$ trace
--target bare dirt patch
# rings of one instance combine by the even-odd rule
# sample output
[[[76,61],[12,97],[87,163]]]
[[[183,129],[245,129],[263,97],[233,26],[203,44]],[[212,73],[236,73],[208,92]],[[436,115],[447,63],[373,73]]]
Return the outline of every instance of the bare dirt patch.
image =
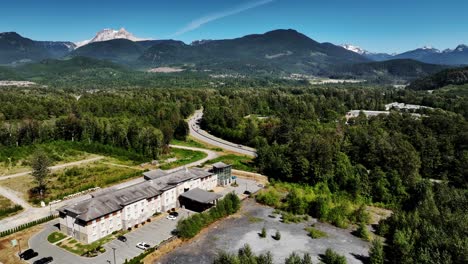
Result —
[[[184,71],[184,69],[172,67],[156,67],[158,68],[153,68],[148,70],[148,72],[159,73],[173,73],[180,72]]]
[[[43,228],[43,224],[33,227],[2,238],[0,238],[0,263],[9,264],[20,264],[27,263],[19,259],[18,254],[18,250],[19,250],[18,246],[12,247],[10,240],[15,239],[20,243],[21,251],[23,251],[29,248],[28,242],[31,237],[35,234],[39,232]]]

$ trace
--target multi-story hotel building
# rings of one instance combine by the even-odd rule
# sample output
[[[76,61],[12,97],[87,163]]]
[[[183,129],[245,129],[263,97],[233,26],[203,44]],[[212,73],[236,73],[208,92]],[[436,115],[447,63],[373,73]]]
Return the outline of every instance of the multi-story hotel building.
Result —
[[[187,197],[198,197],[203,196],[202,203],[215,203],[219,195],[206,191],[216,188],[218,181],[217,174],[200,169],[190,169],[184,169],[169,173],[161,170],[150,171],[143,173],[145,181],[137,184],[120,189],[109,188],[105,190],[94,193],[91,198],[75,204],[66,206],[59,209],[61,231],[85,243],[91,243],[116,231],[129,228],[145,221],[157,212],[164,212],[180,206],[179,197],[183,194]]]

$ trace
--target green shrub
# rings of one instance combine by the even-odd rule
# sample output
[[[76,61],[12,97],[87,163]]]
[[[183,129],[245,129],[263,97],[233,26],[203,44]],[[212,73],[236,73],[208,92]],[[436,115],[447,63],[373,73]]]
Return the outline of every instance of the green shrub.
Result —
[[[327,235],[326,233],[317,229],[312,226],[312,227],[305,228],[305,230],[309,232],[309,236],[314,239],[320,238],[322,237],[326,237]]]
[[[205,212],[199,214],[195,214],[188,217],[179,221],[177,225],[177,234],[182,238],[192,238],[197,234],[206,226],[221,218],[232,214],[236,212],[240,209],[240,201],[238,197],[235,193],[228,193],[223,199],[219,200],[217,204],[209,210]]]
[[[345,257],[338,254],[332,250],[333,249],[328,248],[325,253],[325,254],[322,258],[322,262],[325,264],[346,264],[347,262]]]
[[[372,242],[372,246],[369,251],[369,263],[372,264],[383,264],[385,259],[383,245],[381,240],[379,239],[374,239]]]
[[[255,197],[256,201],[262,204],[269,205],[267,206],[277,207],[279,206],[281,197],[279,193],[274,189],[267,189],[269,190],[262,191],[258,193]]]
[[[370,234],[368,230],[366,225],[363,223],[359,223],[358,230],[357,228],[356,232],[355,232],[357,236],[367,241],[371,240],[370,239]]]
[[[19,205],[15,205],[10,207],[4,208],[0,208],[0,219],[7,216],[11,214],[19,211],[23,209],[23,207]]]
[[[273,237],[275,240],[280,240],[281,239],[281,235],[279,231],[278,229]]]
[[[266,229],[267,228],[263,227],[260,234],[258,235],[262,238],[266,238],[267,234]]]

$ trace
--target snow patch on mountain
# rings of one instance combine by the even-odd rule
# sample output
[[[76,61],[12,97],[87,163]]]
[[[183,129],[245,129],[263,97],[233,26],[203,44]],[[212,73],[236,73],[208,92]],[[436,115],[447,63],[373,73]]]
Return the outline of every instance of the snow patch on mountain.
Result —
[[[87,40],[86,40],[74,43],[78,47],[76,48],[89,44],[89,43],[107,41],[115,39],[125,39],[133,41],[138,41],[149,40],[135,37],[133,34],[125,30],[125,28],[122,28],[118,30],[110,29],[104,29],[100,31],[96,34],[94,38]]]
[[[341,44],[340,46],[348,50],[362,55],[364,54],[368,54],[369,52],[357,46],[356,46],[349,44]]]

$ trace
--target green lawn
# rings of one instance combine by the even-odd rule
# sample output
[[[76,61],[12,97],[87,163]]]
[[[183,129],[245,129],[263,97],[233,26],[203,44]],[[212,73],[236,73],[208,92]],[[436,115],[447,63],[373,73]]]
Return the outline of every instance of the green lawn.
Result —
[[[234,169],[252,172],[256,172],[256,170],[253,164],[253,162],[252,158],[245,156],[241,156],[232,154],[228,154],[228,155],[221,156],[215,159],[210,160],[204,163],[203,165],[209,165],[213,164],[217,162],[224,162],[224,163],[232,165],[233,170]]]
[[[60,232],[54,232],[50,234],[47,239],[50,243],[54,243],[63,239],[68,236]]]
[[[181,149],[173,148],[172,147],[170,155],[166,155],[160,158],[163,160],[171,158],[176,158],[177,160],[176,161],[163,164],[161,164],[160,169],[165,170],[171,169],[177,167],[186,165],[204,158],[208,155],[204,152]]]

